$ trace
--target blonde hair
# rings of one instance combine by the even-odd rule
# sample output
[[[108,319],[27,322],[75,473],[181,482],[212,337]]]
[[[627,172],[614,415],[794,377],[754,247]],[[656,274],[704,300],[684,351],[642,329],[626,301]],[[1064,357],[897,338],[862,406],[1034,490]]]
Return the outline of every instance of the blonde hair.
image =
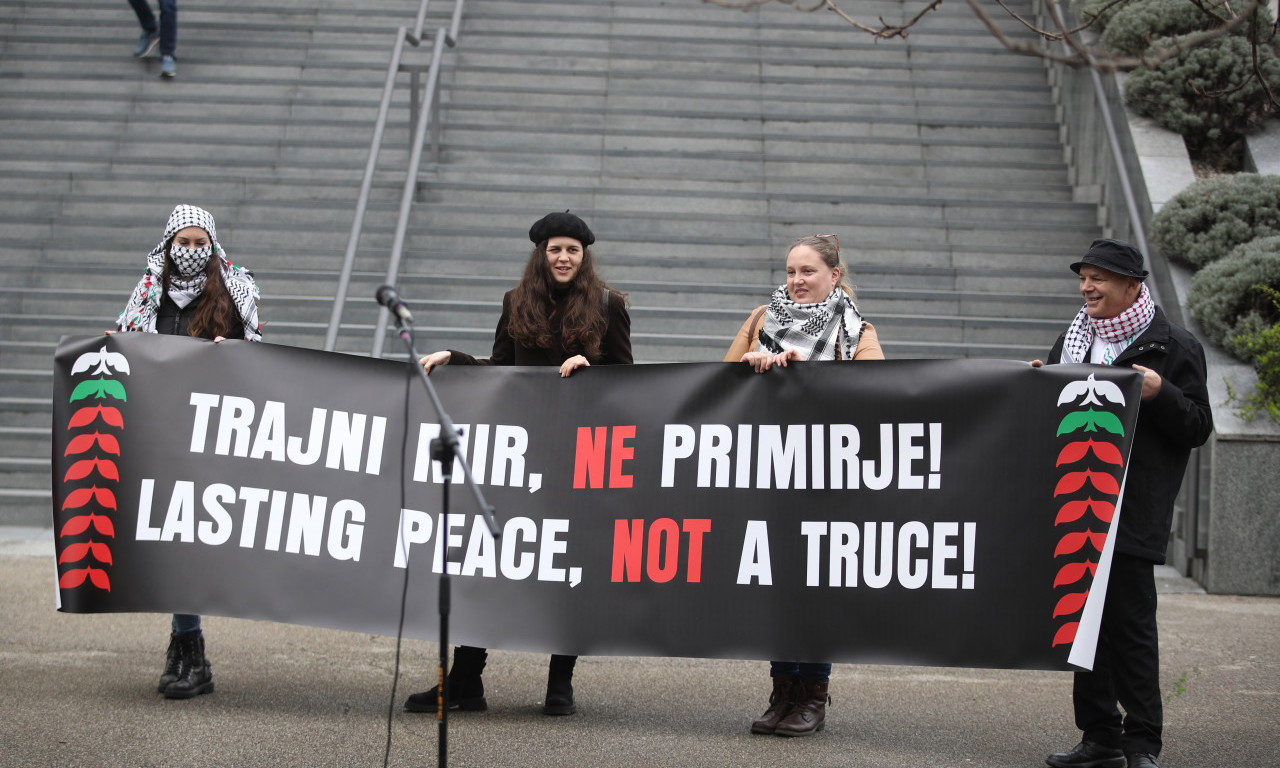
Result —
[[[849,295],[851,299],[855,299],[854,288],[849,279],[850,272],[839,255],[838,240],[834,235],[811,235],[798,238],[789,247],[786,253],[787,257],[796,247],[806,246],[817,252],[828,268],[839,270],[840,274],[838,285]]]

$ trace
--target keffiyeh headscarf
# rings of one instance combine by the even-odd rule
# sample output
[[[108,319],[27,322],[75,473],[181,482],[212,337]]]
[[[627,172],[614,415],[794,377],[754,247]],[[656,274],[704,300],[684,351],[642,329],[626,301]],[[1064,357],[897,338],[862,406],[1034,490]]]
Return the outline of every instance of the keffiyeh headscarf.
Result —
[[[823,302],[800,304],[791,299],[784,284],[773,292],[759,336],[758,350],[775,354],[793,348],[801,352],[806,360],[852,360],[862,330],[863,320],[851,298],[843,289],[837,286]]]
[[[1087,361],[1096,336],[1106,342],[1107,346],[1103,354],[1103,364],[1111,364],[1132,341],[1149,327],[1155,315],[1155,305],[1147,286],[1144,282],[1138,296],[1133,305],[1114,318],[1096,319],[1089,317],[1084,307],[1079,311],[1065,335],[1063,347],[1063,362],[1080,363]]]
[[[156,332],[157,314],[162,301],[163,273],[167,251],[173,265],[170,272],[168,297],[180,308],[184,308],[201,294],[205,286],[207,262],[216,255],[220,261],[221,275],[244,327],[244,339],[254,341],[261,341],[257,304],[259,292],[251,272],[230,262],[217,240],[214,218],[210,213],[196,206],[180,204],[172,211],[162,239],[148,255],[146,269],[117,320],[120,331]],[[171,243],[177,231],[193,226],[203,228],[209,235],[210,245],[200,248],[187,248]]]

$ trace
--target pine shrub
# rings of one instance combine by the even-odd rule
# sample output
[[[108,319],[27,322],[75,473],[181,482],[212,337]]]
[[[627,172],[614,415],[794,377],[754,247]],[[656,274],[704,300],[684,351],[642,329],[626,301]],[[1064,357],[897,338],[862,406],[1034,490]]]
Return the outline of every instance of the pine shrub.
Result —
[[[1133,56],[1141,55],[1155,39],[1176,37],[1217,28],[1233,17],[1227,8],[1218,6],[1208,11],[1191,0],[1134,0],[1115,9],[1100,40],[1103,47],[1115,53]],[[1258,8],[1257,27],[1265,43],[1275,40],[1270,10],[1264,5]],[[1254,26],[1249,21],[1232,29],[1231,34],[1247,38]]]
[[[1165,127],[1182,135],[1192,153],[1211,147],[1229,144],[1259,126],[1270,110],[1270,102],[1263,84],[1254,74],[1253,47],[1244,37],[1226,36],[1211,40],[1162,62],[1157,68],[1134,71],[1125,85],[1125,101],[1138,113],[1151,117]],[[1280,92],[1280,62],[1269,43],[1257,46],[1258,68],[1273,92]],[[1152,45],[1172,45],[1173,38],[1161,38]]]
[[[1237,338],[1237,342],[1253,361],[1259,380],[1256,391],[1239,399],[1243,405],[1243,414],[1250,419],[1259,410],[1266,412],[1274,420],[1280,423],[1280,323],[1275,323],[1243,334]],[[1272,315],[1280,317],[1280,291],[1260,285],[1259,290],[1271,301]]]
[[[1116,11],[1110,20],[1100,40],[1103,47],[1115,53],[1136,56],[1141,54],[1154,39],[1174,37],[1215,28],[1223,22],[1187,0],[1135,0]]]
[[[1076,0],[1074,7],[1083,22],[1089,25],[1089,30],[1100,35],[1107,27],[1118,11],[1126,7],[1128,3],[1123,2],[1111,5],[1112,0]]]
[[[1210,339],[1241,359],[1250,362],[1254,358],[1240,340],[1280,321],[1280,316],[1264,289],[1280,290],[1280,235],[1250,241],[1235,248],[1227,256],[1204,267],[1193,276],[1188,297],[1188,306],[1193,317],[1199,322]]]
[[[1221,258],[1238,246],[1256,239],[1280,234],[1280,175],[1263,175],[1243,173],[1198,179],[1165,204],[1152,220],[1151,241],[1166,256],[1200,268]]]

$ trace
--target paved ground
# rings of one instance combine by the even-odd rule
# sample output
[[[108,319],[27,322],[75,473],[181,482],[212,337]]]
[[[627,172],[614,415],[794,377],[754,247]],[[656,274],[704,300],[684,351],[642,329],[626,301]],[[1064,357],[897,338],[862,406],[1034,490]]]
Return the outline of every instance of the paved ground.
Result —
[[[70,615],[54,611],[52,540],[47,531],[0,527],[0,766],[382,766],[394,667],[395,641],[385,637],[214,617],[206,620],[207,650],[214,665],[217,692],[188,701],[167,701],[153,691],[167,637],[167,617],[154,614]],[[583,658],[576,680],[580,713],[553,719],[540,714],[546,657],[495,651],[486,678],[491,708],[487,713],[454,714],[450,721],[448,763],[457,766],[810,766],[1031,768],[1042,764],[1045,753],[1075,744],[1069,705],[1070,673],[876,666],[836,665],[827,731],[805,740],[750,736],[746,726],[764,707],[769,684],[764,663],[693,659]],[[1161,622],[1167,719],[1164,767],[1280,766],[1280,599],[1206,595],[1170,570],[1162,573]],[[435,662],[435,644],[407,640],[392,718],[390,765],[435,766],[437,726],[433,716],[406,714],[399,706],[406,694],[424,687]]]

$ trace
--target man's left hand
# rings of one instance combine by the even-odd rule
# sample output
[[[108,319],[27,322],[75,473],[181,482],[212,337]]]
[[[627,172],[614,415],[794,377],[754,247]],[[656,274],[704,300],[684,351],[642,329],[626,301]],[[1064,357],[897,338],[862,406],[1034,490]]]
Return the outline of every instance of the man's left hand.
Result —
[[[1132,368],[1143,373],[1143,383],[1142,387],[1141,400],[1146,401],[1152,399],[1160,392],[1162,385],[1162,379],[1158,373],[1151,369],[1140,365],[1134,364]]]

